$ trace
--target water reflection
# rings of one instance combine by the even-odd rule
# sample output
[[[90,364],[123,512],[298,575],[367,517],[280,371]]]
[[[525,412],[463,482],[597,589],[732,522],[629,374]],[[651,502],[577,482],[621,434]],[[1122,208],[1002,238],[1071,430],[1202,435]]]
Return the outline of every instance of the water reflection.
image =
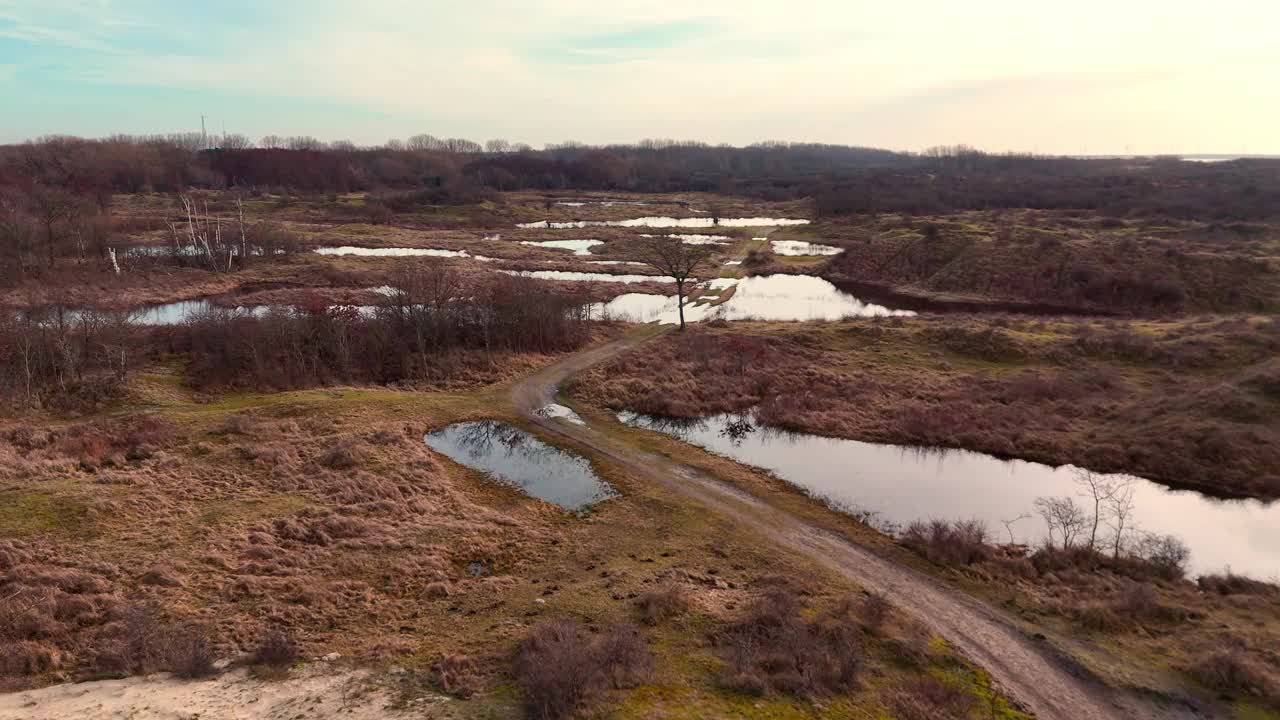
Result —
[[[1031,512],[1036,497],[1071,497],[1084,502],[1071,466],[1057,467],[1017,460],[1007,461],[976,452],[860,442],[785,431],[763,426],[752,413],[726,414],[695,420],[674,420],[624,412],[617,415],[623,423],[663,432],[748,465],[765,468],[815,497],[860,516],[877,518],[890,526],[928,518],[961,519],[975,518],[985,521],[989,529],[1005,535],[1003,521]],[[1191,567],[1194,572],[1215,572],[1228,567],[1264,580],[1280,577],[1280,505],[1250,500],[1217,500],[1189,491],[1179,491],[1137,478],[1133,485],[1137,524],[1140,531],[1177,535],[1192,549]],[[1012,525],[1018,542],[1037,543],[1046,536],[1046,526],[1038,516]]]
[[[499,481],[518,488],[530,495],[573,511],[582,510],[597,502],[617,495],[616,491],[597,476],[584,458],[541,441],[529,434],[508,424],[490,420],[457,423],[425,436],[424,441],[432,449],[465,466],[484,472]]]
[[[575,220],[571,221],[540,221],[516,224],[518,228],[533,229],[563,229],[607,226],[612,227],[650,227],[657,228],[680,227],[700,228],[723,227],[772,227],[810,224],[810,220],[804,219],[753,217],[721,218],[712,217],[680,218],[663,216],[661,217],[644,217],[614,221]]]

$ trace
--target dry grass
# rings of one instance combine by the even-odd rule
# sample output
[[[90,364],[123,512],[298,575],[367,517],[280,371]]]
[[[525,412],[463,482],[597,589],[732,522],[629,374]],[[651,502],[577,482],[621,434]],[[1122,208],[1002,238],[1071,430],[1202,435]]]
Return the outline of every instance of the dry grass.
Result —
[[[869,441],[961,448],[1055,464],[1076,464],[1107,472],[1128,472],[1159,481],[1215,493],[1273,498],[1280,494],[1280,395],[1274,391],[1280,340],[1280,323],[1267,318],[1202,318],[1178,321],[1131,322],[1061,319],[1039,321],[997,317],[925,317],[818,324],[732,324],[726,328],[700,327],[647,346],[585,374],[571,390],[580,398],[613,408],[686,418],[758,407],[757,418],[773,426]],[[744,363],[743,347],[757,348]]]

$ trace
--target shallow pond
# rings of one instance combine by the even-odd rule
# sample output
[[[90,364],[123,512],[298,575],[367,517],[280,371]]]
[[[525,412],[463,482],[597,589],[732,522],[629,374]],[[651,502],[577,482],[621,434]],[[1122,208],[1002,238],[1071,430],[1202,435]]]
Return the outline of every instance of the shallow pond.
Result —
[[[467,467],[484,472],[496,480],[520,489],[530,495],[573,511],[581,510],[597,502],[615,496],[616,491],[596,475],[587,461],[580,456],[545,443],[526,432],[502,422],[485,420],[456,423],[425,436],[424,441],[432,449]]]
[[[650,282],[674,282],[671,278],[655,275],[617,274],[551,270],[501,270],[500,272],[507,274],[546,280],[578,281],[587,282],[612,282],[627,283]]]
[[[693,234],[668,234],[663,237],[680,239],[683,243],[691,245],[716,245],[727,244],[733,241],[731,237],[719,235]],[[648,238],[661,237],[650,234],[641,234],[640,237]]]
[[[383,257],[470,257],[466,250],[458,250],[397,247],[374,248],[347,246],[321,247],[314,250],[316,254],[336,256]]]
[[[996,539],[1010,541],[1003,522],[1028,512],[1034,516],[1012,524],[1015,541],[1034,544],[1046,536],[1044,520],[1034,515],[1033,502],[1041,496],[1070,496],[1085,504],[1070,465],[1058,468],[1026,461],[1007,461],[977,452],[953,450],[928,450],[914,447],[869,443],[761,428],[752,415],[718,415],[694,422],[619,413],[619,419],[627,424],[660,431],[748,465],[764,468],[813,495],[858,512],[874,513],[877,520],[899,525],[924,518],[984,520]],[[1280,502],[1269,505],[1253,500],[1217,500],[1189,491],[1176,491],[1146,480],[1135,479],[1136,524],[1143,531],[1179,536],[1190,548],[1193,572],[1216,572],[1227,568],[1265,580],[1280,577]]]
[[[657,228],[680,227],[699,228],[722,227],[770,227],[800,225],[811,223],[806,219],[772,218],[763,217],[717,218],[709,217],[687,218],[677,218],[665,217],[645,217],[614,221],[540,221],[516,224],[520,228],[533,229],[537,228],[550,229],[560,229],[594,227],[648,227]]]
[[[597,239],[579,239],[577,240],[526,241],[521,241],[519,244],[554,249],[572,250],[574,254],[583,256],[591,254],[590,248],[604,243]]]
[[[818,244],[805,241],[783,240],[772,240],[771,244],[773,252],[778,255],[787,256],[828,256],[842,253],[844,249],[829,245]]]
[[[867,303],[839,290],[823,279],[811,276],[779,274],[744,278],[716,278],[700,284],[701,295],[696,302],[685,301],[685,322],[694,323],[712,319],[786,321],[833,320],[851,317],[877,317],[914,315],[911,311],[892,310],[883,306]],[[677,324],[679,320],[677,297],[628,292],[606,303],[592,305],[592,316],[637,323]],[[734,293],[725,301],[715,305],[730,287]]]
[[[834,320],[850,317],[914,316],[912,311],[894,310],[880,305],[865,303],[854,296],[839,290],[829,282],[821,278],[803,275],[776,274],[743,278],[734,284],[734,292],[727,302],[715,307],[714,317],[730,320],[746,320],[750,319],[791,321]]]

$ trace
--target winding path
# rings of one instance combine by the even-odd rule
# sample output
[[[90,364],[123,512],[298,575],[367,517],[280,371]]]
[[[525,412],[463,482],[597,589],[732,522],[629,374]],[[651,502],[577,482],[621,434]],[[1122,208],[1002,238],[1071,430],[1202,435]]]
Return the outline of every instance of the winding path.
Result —
[[[815,526],[714,477],[657,454],[636,449],[587,425],[578,425],[540,416],[536,410],[553,401],[561,383],[572,375],[621,354],[655,336],[645,331],[565,358],[514,386],[511,396],[522,416],[550,435],[567,438],[628,468],[634,475],[681,494],[737,522],[748,525],[775,542],[839,572],[865,589],[882,592],[901,608],[915,616],[992,675],[1004,693],[1042,720],[1093,720],[1131,718],[1174,718],[1197,717],[1183,708],[1159,707],[1113,690],[1076,673],[1047,646],[1018,631],[1000,611],[936,579],[878,555],[834,533]]]

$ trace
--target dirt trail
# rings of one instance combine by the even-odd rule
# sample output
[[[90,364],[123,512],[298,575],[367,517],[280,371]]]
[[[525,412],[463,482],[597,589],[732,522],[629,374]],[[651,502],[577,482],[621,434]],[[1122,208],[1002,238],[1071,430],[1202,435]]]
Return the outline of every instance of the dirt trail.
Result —
[[[1073,672],[1048,646],[1023,634],[1001,613],[978,600],[931,577],[887,559],[760,500],[720,480],[659,455],[631,447],[586,425],[576,425],[537,415],[536,409],[554,401],[559,385],[570,376],[631,349],[655,335],[644,331],[563,359],[516,385],[511,396],[523,416],[550,434],[568,438],[628,468],[635,475],[682,494],[738,522],[744,523],[776,542],[838,571],[864,588],[885,593],[897,606],[914,615],[992,675],[1004,692],[1042,720],[1081,720],[1133,718],[1177,718],[1197,716],[1180,708],[1157,707],[1133,697],[1126,696]]]

